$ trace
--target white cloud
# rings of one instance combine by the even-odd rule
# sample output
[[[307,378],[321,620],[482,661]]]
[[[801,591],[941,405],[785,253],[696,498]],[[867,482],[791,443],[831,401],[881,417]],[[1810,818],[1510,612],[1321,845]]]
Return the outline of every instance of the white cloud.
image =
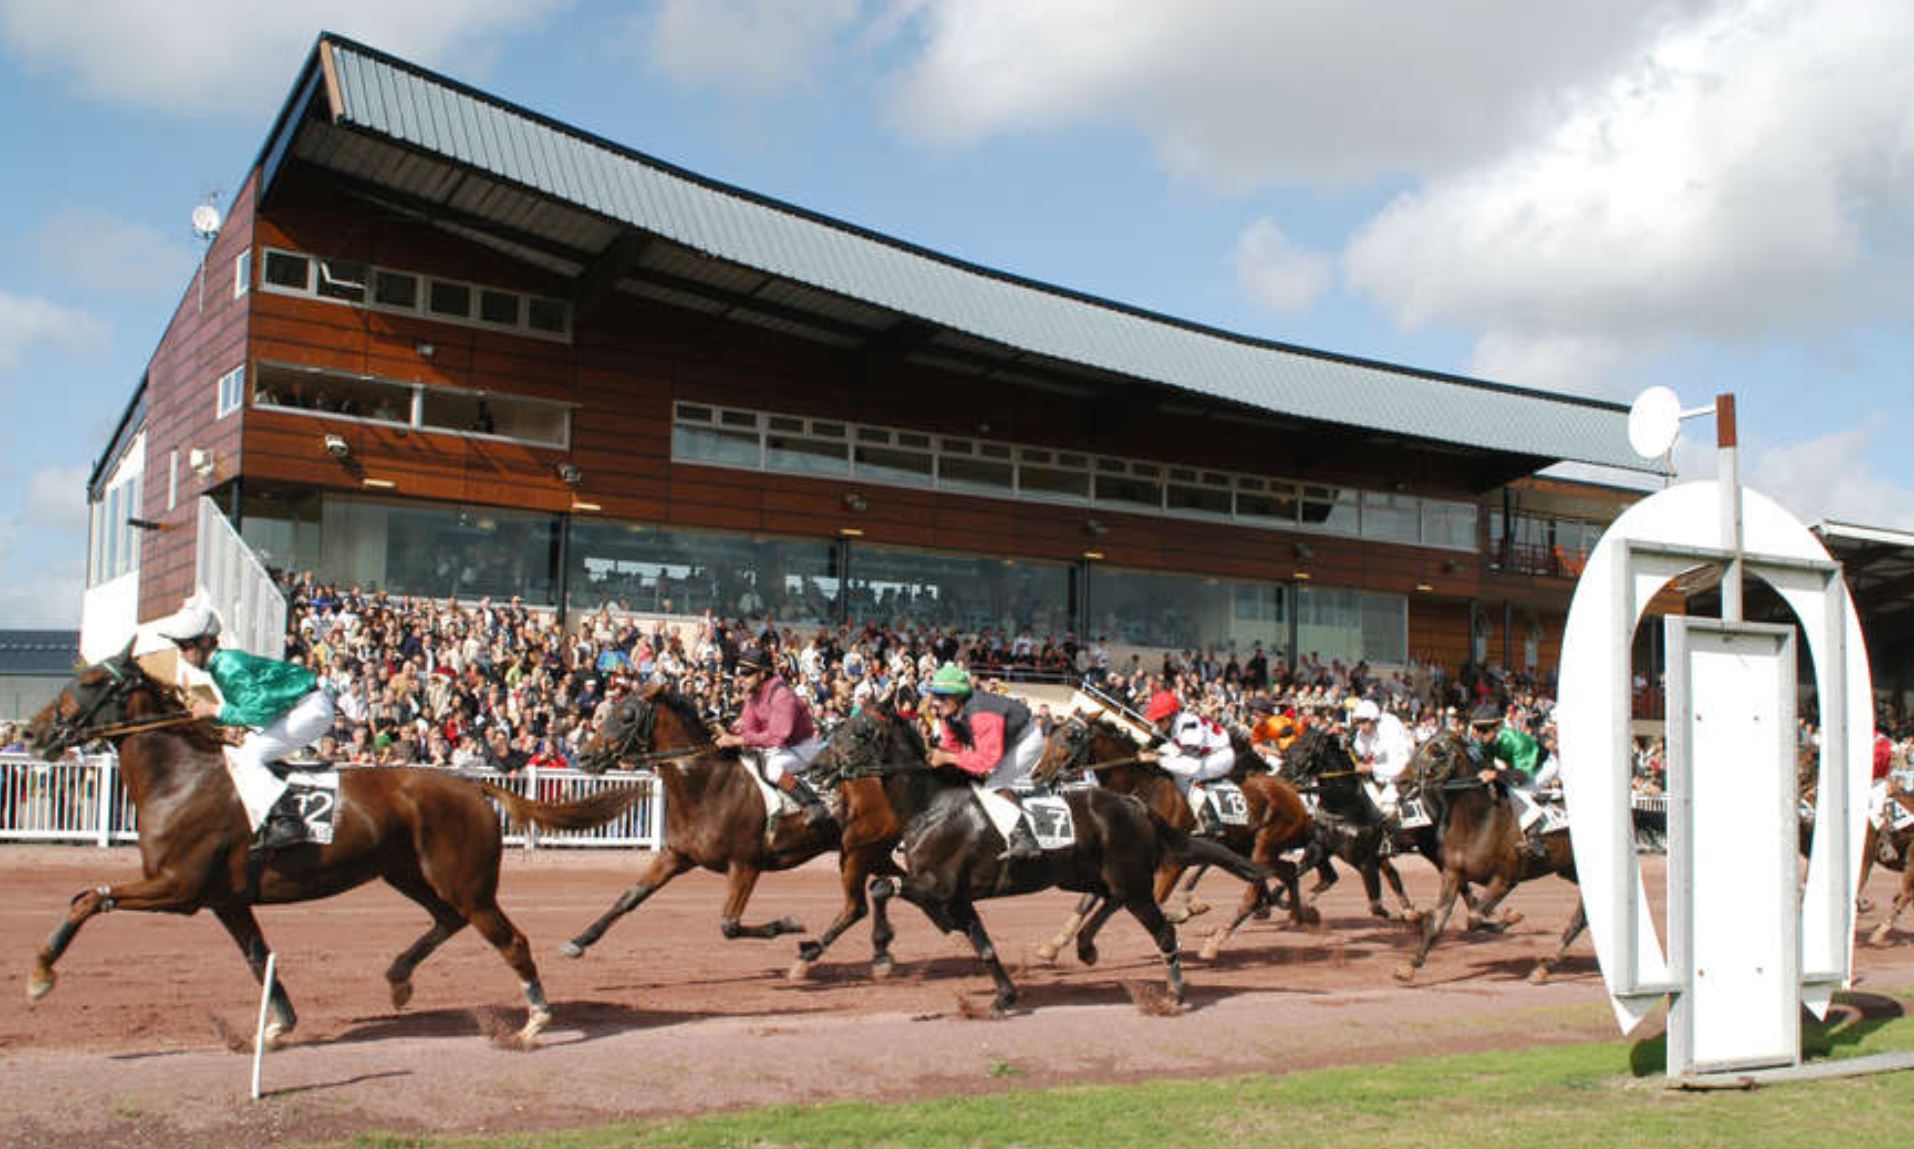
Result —
[[[45,273],[63,278],[87,291],[140,296],[175,295],[196,261],[199,252],[182,237],[186,226],[181,224],[182,238],[171,238],[150,227],[89,210],[67,209],[50,218],[37,231],[32,242]]]
[[[1371,179],[1380,174],[1439,171],[1488,157],[1547,122],[1563,89],[1599,79],[1629,58],[1667,15],[1695,5],[1696,0],[1613,0],[1597,4],[1538,4],[1523,0],[1370,6],[1356,19],[1342,0],[1210,0],[1198,5],[1151,0],[1050,0],[1036,5],[991,0],[924,0],[906,31],[916,35],[922,52],[898,75],[896,114],[904,130],[929,141],[962,145],[997,135],[1096,122],[1124,124],[1146,132],[1171,170],[1225,186]]]
[[[1794,444],[1743,446],[1739,463],[1742,483],[1776,500],[1802,521],[1811,524],[1828,518],[1878,527],[1914,530],[1914,492],[1885,476],[1869,455],[1892,423],[1882,417],[1862,426],[1844,429]],[[1713,478],[1717,472],[1718,455],[1710,432],[1691,439],[1685,426],[1683,439],[1676,447],[1676,467],[1683,481]]]
[[[1344,257],[1347,281],[1408,327],[1439,323],[1487,332],[1477,357],[1493,359],[1522,344],[1610,348],[1608,355],[1641,355],[1676,337],[1743,343],[1819,332],[1908,311],[1906,285],[1914,275],[1914,244],[1895,239],[1914,200],[1914,75],[1903,59],[1914,38],[1914,8],[1894,0],[1825,5],[1806,0],[1733,1],[1663,37],[1641,58],[1572,101],[1555,128],[1482,164],[1431,181],[1395,200],[1355,236]]]
[[[96,344],[107,337],[106,325],[82,312],[55,304],[41,298],[18,296],[0,290],[0,373],[18,365],[35,346],[47,344],[79,350]]]
[[[762,97],[813,86],[814,78],[830,70],[824,62],[834,43],[851,29],[860,10],[860,0],[659,0],[650,13],[635,20],[651,64],[665,76],[684,86],[720,88],[727,92]]]
[[[1481,378],[1528,387],[1632,402],[1640,387],[1624,371],[1648,357],[1645,348],[1611,337],[1570,334],[1534,335],[1493,329],[1478,341],[1467,371]]]
[[[200,0],[184,5],[161,0],[92,0],[78,5],[59,0],[0,0],[0,39],[10,54],[47,70],[70,74],[74,88],[104,99],[183,114],[210,113],[255,118],[284,95],[295,70],[321,29],[332,30],[429,65],[446,62],[461,53],[483,48],[501,34],[541,23],[565,0],[408,0],[402,4],[383,0]]]
[[[1231,256],[1238,283],[1264,308],[1279,315],[1304,311],[1329,287],[1334,271],[1332,259],[1324,253],[1307,249],[1294,242],[1268,218],[1259,218],[1238,238]]]
[[[80,621],[85,580],[86,516],[84,489],[87,467],[52,465],[36,470],[26,484],[22,503],[10,514],[0,517],[0,627],[77,627]]]
[[[91,469],[83,464],[62,465],[50,464],[39,468],[29,478],[18,518],[23,525],[41,530],[84,533],[87,525],[86,482]]]

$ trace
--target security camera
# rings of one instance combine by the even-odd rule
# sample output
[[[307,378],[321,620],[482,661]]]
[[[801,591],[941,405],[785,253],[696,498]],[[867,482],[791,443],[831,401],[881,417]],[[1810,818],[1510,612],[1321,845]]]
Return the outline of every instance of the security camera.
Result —
[[[583,473],[576,465],[569,462],[561,462],[556,468],[558,476],[565,484],[575,487],[582,483]]]
[[[351,450],[349,443],[341,436],[334,434],[329,434],[324,437],[324,447],[327,453],[334,458],[343,460],[350,456]]]

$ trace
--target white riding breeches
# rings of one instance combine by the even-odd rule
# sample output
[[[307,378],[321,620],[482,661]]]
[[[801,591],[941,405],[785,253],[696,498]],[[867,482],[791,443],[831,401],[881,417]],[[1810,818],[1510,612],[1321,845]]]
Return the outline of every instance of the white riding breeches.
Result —
[[[760,749],[752,752],[757,758],[761,776],[772,785],[777,785],[786,773],[802,773],[821,751],[824,743],[814,737],[803,742],[789,746]]]
[[[334,700],[323,690],[314,690],[299,700],[290,710],[262,728],[250,731],[237,747],[228,748],[226,754],[229,770],[253,826],[257,828],[286,789],[286,783],[270,769],[270,764],[314,742],[330,728],[334,715]]]
[[[1234,766],[1235,750],[1226,746],[1200,756],[1193,756],[1174,749],[1167,750],[1159,759],[1160,766],[1173,776],[1181,790],[1187,795],[1191,784],[1226,777]]]
[[[1385,818],[1395,818],[1399,810],[1400,795],[1393,781],[1381,782],[1371,779],[1364,782],[1370,797]]]

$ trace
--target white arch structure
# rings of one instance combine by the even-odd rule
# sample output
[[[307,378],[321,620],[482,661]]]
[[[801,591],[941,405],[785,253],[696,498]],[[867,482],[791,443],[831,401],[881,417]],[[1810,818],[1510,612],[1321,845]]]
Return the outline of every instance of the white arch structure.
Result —
[[[1740,540],[1721,512],[1727,493],[1714,481],[1676,485],[1630,508],[1610,528],[1591,555],[1572,601],[1562,647],[1557,724],[1582,900],[1618,1025],[1631,1032],[1664,997],[1671,996],[1669,1075],[1753,1065],[1798,1064],[1798,1014],[1800,1004],[1823,1016],[1835,990],[1847,986],[1851,972],[1854,909],[1871,773],[1872,693],[1865,646],[1842,573],[1818,539],[1766,495],[1745,488],[1740,492]],[[1725,791],[1741,759],[1704,748],[1722,724],[1696,725],[1689,690],[1674,691],[1669,716],[1672,750],[1678,737],[1700,742],[1685,758],[1716,763],[1689,773],[1687,791],[1672,783],[1669,801],[1671,953],[1664,954],[1632,843],[1631,636],[1651,599],[1676,576],[1704,565],[1741,563],[1789,604],[1805,633],[1821,701],[1822,741],[1815,837],[1805,887],[1796,886],[1793,766],[1784,763],[1789,816]],[[1670,636],[1694,635],[1695,650],[1709,646],[1713,661],[1697,657],[1697,677],[1735,678],[1745,664],[1768,667],[1745,681],[1752,684],[1793,684],[1792,633],[1782,628],[1674,619]],[[1740,880],[1739,896],[1786,928],[1776,951],[1784,970],[1780,981],[1767,958],[1750,953],[1749,979],[1715,968],[1743,960],[1737,947],[1709,949],[1710,930],[1733,928],[1727,915],[1739,911],[1697,898],[1697,877]],[[1712,717],[1734,710],[1742,732],[1759,730],[1762,739],[1730,736],[1736,754],[1755,746],[1746,776],[1755,788],[1769,787],[1775,776],[1772,763],[1754,763],[1788,740],[1761,722],[1783,722],[1793,713],[1793,697],[1771,706],[1762,691],[1699,687]],[[1697,998],[1697,952],[1705,981],[1727,972],[1745,1008],[1716,1009],[1712,1035],[1678,1023],[1678,1012]],[[1777,1034],[1743,1038],[1735,1014],[1783,1019],[1794,1034],[1793,1047],[1780,1054]],[[1763,829],[1749,841],[1720,822],[1712,830],[1696,830],[1741,801]],[[1743,1041],[1775,1047],[1746,1056],[1724,1053]],[[1766,638],[1769,652],[1749,659]]]

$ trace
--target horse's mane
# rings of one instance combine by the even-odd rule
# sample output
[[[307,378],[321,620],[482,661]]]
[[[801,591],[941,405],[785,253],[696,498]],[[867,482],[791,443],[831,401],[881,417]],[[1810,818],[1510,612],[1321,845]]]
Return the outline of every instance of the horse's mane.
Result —
[[[652,699],[655,705],[661,706],[675,716],[699,742],[711,741],[710,728],[693,700],[687,696],[671,690],[660,690]]]
[[[1325,770],[1322,760],[1326,747],[1331,749],[1338,738],[1333,732],[1323,727],[1311,726],[1301,731],[1282,755],[1281,775],[1290,780],[1313,780]]]
[[[881,703],[874,703],[861,709],[840,725],[811,767],[827,784],[844,779],[885,775],[908,770],[925,768],[927,749],[915,723],[904,721]]]

